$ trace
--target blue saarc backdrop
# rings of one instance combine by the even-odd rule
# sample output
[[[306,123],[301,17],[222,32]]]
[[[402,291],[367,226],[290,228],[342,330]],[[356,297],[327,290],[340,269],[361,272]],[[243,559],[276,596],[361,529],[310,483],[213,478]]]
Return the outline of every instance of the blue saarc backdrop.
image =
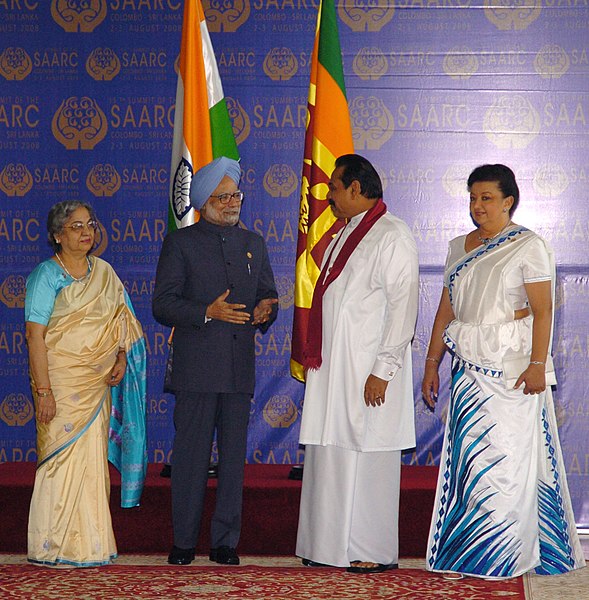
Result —
[[[418,242],[421,270],[420,314],[414,344],[417,449],[404,457],[407,464],[437,464],[448,398],[448,365],[443,366],[444,393],[434,414],[424,409],[419,391],[425,351],[440,291],[447,241],[471,228],[465,179],[473,167],[485,162],[504,162],[516,170],[523,197],[515,219],[545,236],[557,251],[558,275],[554,353],[559,381],[555,397],[563,447],[578,524],[589,525],[589,407],[586,375],[589,352],[589,202],[589,9],[587,0],[482,0],[365,1],[336,2],[355,149],[373,162],[382,176],[388,208],[408,222]],[[173,398],[161,392],[168,330],[153,322],[150,305],[159,250],[166,231],[168,185],[183,4],[180,0],[94,0],[86,3],[57,0],[0,0],[0,462],[36,460],[35,433],[23,324],[24,281],[35,265],[49,256],[44,224],[49,207],[58,200],[78,198],[92,202],[101,222],[98,253],[113,265],[128,289],[145,330],[149,354],[148,393],[149,461],[168,462],[171,453]],[[256,338],[258,388],[252,402],[248,462],[296,463],[304,459],[297,437],[303,387],[289,376],[295,254],[309,67],[319,2],[308,0],[239,0],[231,2],[202,1],[242,158],[243,223],[266,239],[280,295],[280,316],[268,334]]]

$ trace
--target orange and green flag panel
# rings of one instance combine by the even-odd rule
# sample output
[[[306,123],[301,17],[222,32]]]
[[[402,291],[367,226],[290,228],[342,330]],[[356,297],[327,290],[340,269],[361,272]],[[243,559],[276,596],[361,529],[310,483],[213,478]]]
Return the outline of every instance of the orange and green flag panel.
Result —
[[[329,179],[334,168],[335,159],[342,154],[353,153],[352,131],[346,95],[341,51],[334,0],[323,0],[319,8],[314,47],[312,57],[302,175],[295,276],[295,300],[290,370],[292,376],[304,382],[304,371],[301,365],[301,360],[307,333],[308,319],[314,288],[320,272],[321,263],[326,247],[343,224],[335,219],[326,198]]]

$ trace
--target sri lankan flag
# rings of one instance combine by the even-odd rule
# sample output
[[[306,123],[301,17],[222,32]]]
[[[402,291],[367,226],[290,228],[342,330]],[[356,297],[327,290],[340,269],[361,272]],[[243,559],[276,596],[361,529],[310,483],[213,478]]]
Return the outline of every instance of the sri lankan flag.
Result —
[[[303,162],[295,280],[295,301],[290,369],[291,375],[300,381],[304,381],[304,372],[301,362],[314,288],[319,275],[322,258],[327,245],[343,224],[335,219],[326,198],[329,179],[334,168],[335,159],[342,154],[353,153],[352,131],[347,103],[337,21],[334,0],[322,0],[319,9],[311,67],[307,121]]]
[[[176,97],[170,183],[169,231],[188,225],[198,220],[199,214],[190,204],[189,193],[192,174],[215,158],[225,156],[238,160],[239,156],[226,103],[214,53],[206,23],[205,15],[200,0],[185,0]]]

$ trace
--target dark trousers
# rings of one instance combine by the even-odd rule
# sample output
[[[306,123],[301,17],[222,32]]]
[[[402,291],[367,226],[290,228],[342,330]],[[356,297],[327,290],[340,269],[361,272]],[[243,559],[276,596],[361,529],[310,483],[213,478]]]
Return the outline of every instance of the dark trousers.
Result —
[[[172,513],[175,545],[185,549],[195,547],[198,537],[207,484],[212,442],[216,428],[219,460],[215,511],[211,524],[211,547],[215,548],[224,545],[236,547],[239,539],[241,522],[243,478],[247,441],[247,432],[251,403],[251,394],[177,392],[174,414],[175,435],[173,448],[171,485],[172,489]]]

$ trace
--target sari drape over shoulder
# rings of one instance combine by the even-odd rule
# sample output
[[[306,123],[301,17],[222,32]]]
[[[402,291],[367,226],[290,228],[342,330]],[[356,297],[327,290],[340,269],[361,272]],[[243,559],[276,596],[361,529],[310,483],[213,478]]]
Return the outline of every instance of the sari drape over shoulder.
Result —
[[[109,508],[110,485],[108,459],[122,472],[122,507],[135,506],[139,503],[147,466],[145,428],[146,410],[145,343],[141,326],[135,316],[129,299],[116,273],[105,261],[92,257],[90,275],[82,281],[74,281],[58,293],[45,336],[50,381],[57,407],[57,414],[49,424],[37,423],[37,441],[38,463],[29,519],[29,561],[44,564],[68,564],[76,566],[93,566],[107,563],[117,554]],[[127,351],[127,370],[119,386],[112,388],[105,383],[121,346]]]
[[[446,267],[445,282],[456,318],[446,327],[445,342],[453,353],[450,401],[425,566],[431,571],[454,572],[487,577],[514,577],[533,569],[540,574],[562,573],[585,565],[573,515],[559,440],[551,388],[538,395],[523,395],[523,389],[508,389],[503,379],[502,358],[509,354],[531,352],[533,315],[514,321],[514,311],[528,306],[524,284],[551,280],[554,295],[555,271],[552,251],[542,238],[521,226],[512,226],[490,244],[466,253],[464,247],[465,235],[452,241]]]

